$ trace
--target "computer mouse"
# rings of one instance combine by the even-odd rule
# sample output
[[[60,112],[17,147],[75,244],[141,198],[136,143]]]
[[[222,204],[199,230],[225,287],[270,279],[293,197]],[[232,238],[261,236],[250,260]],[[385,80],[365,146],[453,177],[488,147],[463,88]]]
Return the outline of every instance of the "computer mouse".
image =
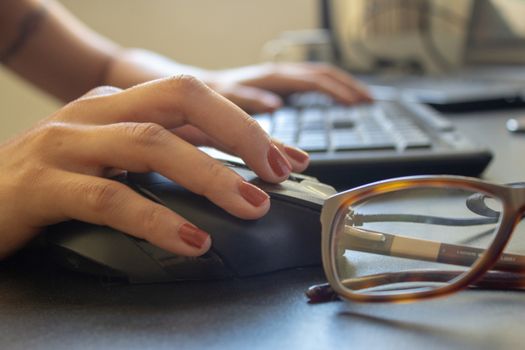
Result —
[[[119,180],[141,194],[172,209],[210,234],[213,242],[210,251],[199,257],[183,257],[163,250],[147,242],[110,228],[73,220],[48,227],[43,236],[52,257],[66,267],[73,270],[111,278],[124,279],[132,283],[146,283],[185,280],[200,280],[250,276],[290,268],[321,264],[321,230],[319,216],[325,198],[336,192],[334,188],[306,175],[293,174],[285,181],[279,184],[265,183],[244,165],[224,162],[246,180],[257,185],[270,195],[271,208],[265,216],[256,220],[243,220],[233,216],[203,197],[190,192],[174,182],[156,173],[130,174]]]

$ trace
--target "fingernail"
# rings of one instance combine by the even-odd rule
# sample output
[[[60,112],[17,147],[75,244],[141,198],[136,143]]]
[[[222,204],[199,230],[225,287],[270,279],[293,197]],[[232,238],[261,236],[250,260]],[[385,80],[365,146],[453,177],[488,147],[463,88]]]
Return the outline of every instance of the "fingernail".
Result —
[[[184,223],[179,229],[179,235],[182,240],[187,244],[191,246],[196,248],[201,249],[209,238],[209,236],[207,233],[188,223]]]
[[[288,156],[300,163],[304,163],[305,162],[309,159],[309,155],[305,152],[297,148],[290,146],[285,145],[284,148],[285,151]]]
[[[268,161],[273,171],[278,177],[282,177],[289,174],[292,168],[290,164],[286,158],[282,154],[276,146],[272,144],[268,152]]]
[[[245,181],[242,181],[239,186],[239,190],[242,197],[255,207],[258,207],[264,203],[269,197],[266,193],[257,187]]]

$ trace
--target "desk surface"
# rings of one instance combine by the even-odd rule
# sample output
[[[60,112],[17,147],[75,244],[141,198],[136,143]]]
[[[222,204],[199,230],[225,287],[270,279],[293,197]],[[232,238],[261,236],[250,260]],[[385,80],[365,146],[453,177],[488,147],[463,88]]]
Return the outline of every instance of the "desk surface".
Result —
[[[29,265],[16,261],[0,263],[0,348],[87,349],[112,348],[135,349],[151,348],[264,349],[271,348],[294,349],[380,348],[397,349],[512,349],[523,348],[525,337],[522,321],[525,317],[525,294],[520,292],[496,291],[466,291],[444,299],[412,304],[390,305],[372,305],[337,302],[313,305],[307,303],[303,293],[308,286],[324,280],[321,268],[309,268],[286,271],[240,280],[142,285],[114,285],[57,269],[51,265]],[[505,129],[505,118],[516,115],[525,115],[525,111],[475,113],[454,117],[458,127],[474,139],[491,147],[495,153],[495,158],[483,177],[498,182],[521,181],[525,179],[525,135],[510,135]]]

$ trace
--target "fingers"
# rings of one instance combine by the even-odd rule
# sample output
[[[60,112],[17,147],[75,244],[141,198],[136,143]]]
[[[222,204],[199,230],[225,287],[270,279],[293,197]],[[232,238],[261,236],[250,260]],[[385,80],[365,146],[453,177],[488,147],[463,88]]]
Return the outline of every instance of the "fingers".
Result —
[[[211,244],[210,236],[205,232],[199,229],[177,214],[165,207],[149,200],[138,194],[123,184],[111,180],[79,174],[63,173],[56,174],[55,178],[60,178],[59,187],[54,187],[53,195],[55,199],[49,206],[57,206],[56,211],[61,212],[67,218],[72,218],[100,225],[105,225],[129,234],[138,238],[144,239],[157,246],[171,252],[186,256],[198,256],[204,254],[209,248]]]
[[[277,139],[273,139],[273,143],[286,155],[292,166],[294,172],[303,172],[308,167],[309,163],[309,155],[304,151],[298,148],[284,144]]]
[[[283,103],[282,99],[277,95],[271,92],[253,87],[240,85],[234,85],[226,87],[216,87],[215,90],[250,114],[271,112],[281,107]]]
[[[135,172],[145,172],[154,171],[160,173],[193,192],[204,196],[233,215],[245,219],[259,218],[267,212],[270,204],[268,195],[256,187],[247,183],[238,174],[157,124],[145,123],[120,123],[111,125],[93,126],[82,126],[68,130],[67,138],[62,136],[63,145],[68,145],[61,150],[54,150],[61,168],[67,167],[73,157],[76,163],[86,169],[96,169],[96,172],[90,174],[100,176],[108,167],[128,170]]]
[[[353,104],[370,99],[358,88],[355,85],[351,84],[339,74],[335,74],[330,70],[315,66],[308,66],[309,68],[305,74],[291,76],[287,77],[287,85],[290,90],[295,91],[316,91],[327,94],[336,100],[337,102],[345,104]]]
[[[349,89],[337,80],[331,79],[324,76],[308,75],[297,76],[292,80],[289,81],[289,87],[295,91],[316,91],[327,94],[336,100],[337,102],[345,104],[353,104],[359,102],[359,98],[353,90]]]
[[[72,114],[79,120],[88,120],[93,123],[105,124],[127,122],[145,123],[149,122],[158,124],[169,129],[188,124],[194,126],[208,135],[212,135],[215,140],[226,148],[237,154],[263,179],[270,182],[279,182],[287,178],[291,170],[291,165],[285,156],[272,144],[271,140],[258,123],[238,107],[200,82],[190,77],[180,76],[146,83],[112,95],[81,100],[68,107],[76,112]]]
[[[338,82],[344,87],[344,90],[352,91],[357,98],[357,102],[372,102],[372,97],[364,85],[363,85],[355,79],[349,74],[342,70],[334,66],[321,63],[305,63],[306,67],[314,70],[328,78]]]
[[[238,156],[230,150],[226,148],[211,137],[205,134],[191,126],[185,126],[172,131],[184,140],[194,145],[205,146],[215,148],[223,152],[236,156]],[[285,144],[274,138],[273,137],[272,141],[286,158],[290,163],[294,172],[302,172],[309,166],[309,155],[302,150]]]
[[[365,88],[344,71],[326,64],[318,63],[287,63],[283,64],[271,64],[259,67],[259,73],[255,74],[257,67],[253,67],[246,72],[254,71],[249,79],[240,80],[240,83],[246,85],[268,90],[281,94],[289,94],[294,92],[309,91],[318,91],[326,94],[332,97],[337,101],[346,104],[370,101],[371,99],[370,95]]]

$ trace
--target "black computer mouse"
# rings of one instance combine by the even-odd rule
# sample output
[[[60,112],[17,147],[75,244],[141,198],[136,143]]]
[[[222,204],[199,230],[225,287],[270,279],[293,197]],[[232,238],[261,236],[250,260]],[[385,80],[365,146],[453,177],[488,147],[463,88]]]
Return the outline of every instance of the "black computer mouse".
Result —
[[[70,269],[111,278],[122,278],[134,283],[163,282],[181,280],[195,280],[250,276],[290,268],[321,264],[321,230],[319,217],[324,198],[336,192],[333,188],[308,176],[293,174],[281,184],[271,184],[263,182],[244,165],[224,162],[248,181],[253,183],[269,193],[271,200],[271,207],[267,215],[257,220],[242,220],[231,215],[205,198],[189,191],[157,173],[131,174],[120,180],[141,194],[172,209],[210,234],[213,242],[210,251],[201,257],[183,257],[163,250],[144,241],[110,228],[72,220],[49,227],[44,235],[47,247],[51,249],[53,258]]]

